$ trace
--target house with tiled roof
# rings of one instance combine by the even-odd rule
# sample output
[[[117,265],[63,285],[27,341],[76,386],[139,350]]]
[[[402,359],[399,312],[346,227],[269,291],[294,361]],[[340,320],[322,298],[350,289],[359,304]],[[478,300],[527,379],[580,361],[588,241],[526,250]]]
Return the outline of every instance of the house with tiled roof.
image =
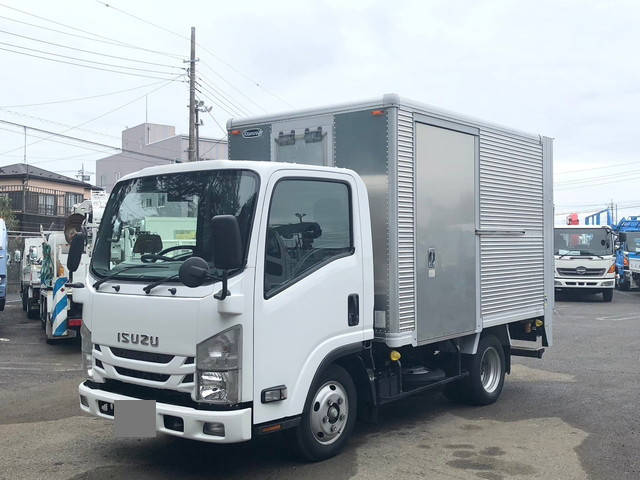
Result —
[[[90,198],[92,190],[102,190],[85,182],[34,166],[23,163],[17,163],[0,167],[0,196],[8,197],[16,219],[14,230],[25,232],[38,232],[41,226],[46,230],[61,230],[65,219],[69,214],[72,206],[86,199]]]

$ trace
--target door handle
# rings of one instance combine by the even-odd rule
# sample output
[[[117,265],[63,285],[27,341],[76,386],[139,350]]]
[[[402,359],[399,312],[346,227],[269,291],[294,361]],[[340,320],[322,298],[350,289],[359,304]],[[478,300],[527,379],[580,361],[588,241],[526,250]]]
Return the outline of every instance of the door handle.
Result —
[[[348,326],[357,326],[359,323],[359,298],[358,294],[350,294],[348,297]]]
[[[428,268],[430,269],[435,268],[436,258],[436,252],[435,248],[429,248],[428,251],[428,258],[427,256],[428,262]]]

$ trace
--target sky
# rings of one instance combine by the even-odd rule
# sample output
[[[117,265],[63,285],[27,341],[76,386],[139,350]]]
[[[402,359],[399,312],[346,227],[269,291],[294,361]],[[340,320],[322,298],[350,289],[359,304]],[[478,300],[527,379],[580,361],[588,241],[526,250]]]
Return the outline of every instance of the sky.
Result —
[[[619,215],[640,214],[640,157],[638,152],[640,97],[640,28],[640,2],[632,1],[396,1],[205,1],[171,2],[164,0],[111,1],[81,0],[0,0],[0,119],[89,140],[103,145],[120,146],[121,130],[146,121],[175,125],[178,133],[188,133],[188,86],[184,81],[184,61],[188,56],[190,26],[196,27],[198,62],[195,69],[202,85],[201,99],[213,108],[200,131],[202,136],[223,137],[226,119],[372,98],[393,92],[418,101],[529,132],[554,137],[554,194],[558,224],[571,212],[585,214],[599,210],[612,201],[619,205]],[[73,177],[81,167],[95,173],[95,161],[115,150],[28,130],[26,155],[28,163]],[[0,123],[0,166],[24,161],[24,129]]]

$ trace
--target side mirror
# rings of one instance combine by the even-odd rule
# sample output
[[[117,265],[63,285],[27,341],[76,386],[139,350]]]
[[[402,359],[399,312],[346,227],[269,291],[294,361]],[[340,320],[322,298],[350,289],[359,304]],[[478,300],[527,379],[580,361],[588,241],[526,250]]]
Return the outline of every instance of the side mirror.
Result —
[[[239,225],[236,217],[232,215],[218,215],[213,218],[211,227],[214,245],[213,256],[213,262],[216,268],[224,271],[239,268],[243,265],[242,242]]]
[[[179,281],[188,287],[193,288],[202,285],[207,278],[209,273],[209,265],[202,257],[191,257],[184,261],[179,270]]]
[[[222,290],[213,296],[219,300],[224,300],[230,293],[227,288],[228,271],[242,267],[243,259],[242,239],[238,222],[236,217],[232,215],[218,215],[213,218],[211,226],[214,246],[213,253],[213,262],[216,268],[222,270]]]
[[[15,250],[14,253],[14,260],[16,263],[20,263],[22,259],[22,254],[20,250]]]
[[[620,232],[618,235],[618,239],[620,243],[625,243],[627,239],[627,236],[625,232]]]
[[[85,245],[85,236],[81,233],[77,233],[72,239],[70,244],[69,251],[67,259],[67,269],[72,273],[78,269],[84,249]]]

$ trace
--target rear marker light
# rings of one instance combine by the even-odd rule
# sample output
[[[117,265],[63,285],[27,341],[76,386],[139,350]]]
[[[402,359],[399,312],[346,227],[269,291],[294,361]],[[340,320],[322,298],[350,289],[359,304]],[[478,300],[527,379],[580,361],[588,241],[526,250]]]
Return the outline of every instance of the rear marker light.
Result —
[[[232,130],[231,133],[233,135],[240,135],[241,133],[241,131],[239,130]]]
[[[370,113],[374,116],[380,116],[384,115],[384,110],[374,110]]]
[[[262,428],[261,431],[263,433],[270,433],[278,431],[282,429],[282,425],[280,424],[275,424],[277,425],[273,425]]]

